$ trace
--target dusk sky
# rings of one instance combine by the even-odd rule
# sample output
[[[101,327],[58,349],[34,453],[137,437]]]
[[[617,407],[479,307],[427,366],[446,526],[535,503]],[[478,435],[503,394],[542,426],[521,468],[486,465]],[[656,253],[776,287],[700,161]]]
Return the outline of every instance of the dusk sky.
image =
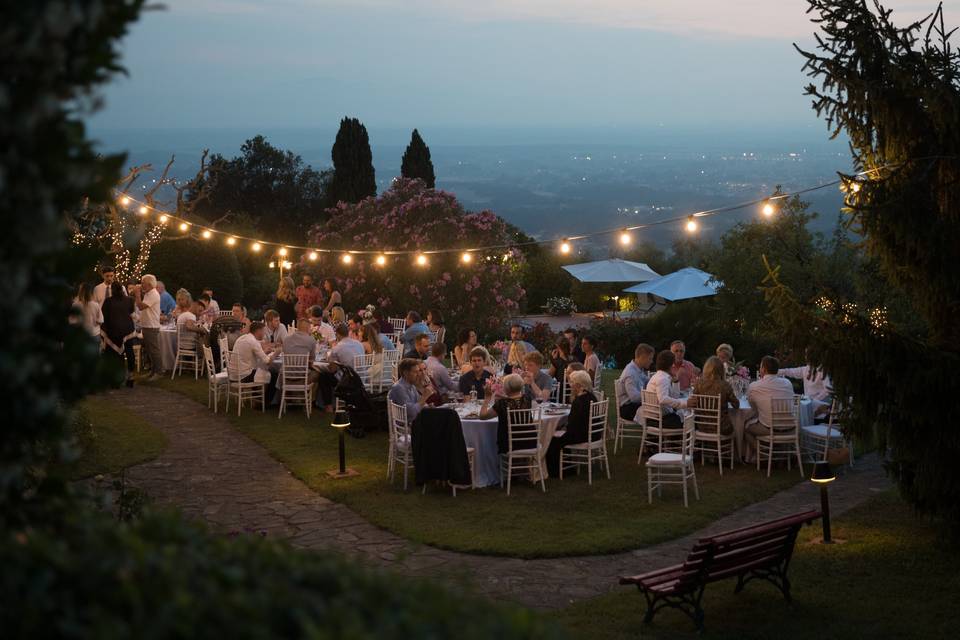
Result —
[[[117,79],[106,92],[106,108],[92,120],[99,127],[137,128],[284,127],[335,127],[344,114],[355,115],[373,127],[735,127],[822,127],[803,95],[802,60],[790,44],[811,45],[814,26],[808,21],[803,0],[317,0],[168,0],[165,10],[147,12],[125,41],[125,62],[131,77]],[[936,6],[934,0],[898,0],[888,3],[902,24]],[[948,23],[960,18],[960,0],[945,3]]]

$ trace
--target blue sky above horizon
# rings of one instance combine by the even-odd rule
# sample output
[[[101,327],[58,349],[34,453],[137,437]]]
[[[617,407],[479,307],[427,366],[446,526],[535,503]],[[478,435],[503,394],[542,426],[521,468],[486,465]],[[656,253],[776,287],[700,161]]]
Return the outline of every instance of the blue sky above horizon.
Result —
[[[124,42],[124,63],[131,75],[114,80],[105,92],[106,108],[90,120],[98,128],[260,128],[335,127],[343,115],[355,115],[372,128],[534,127],[735,129],[784,127],[824,131],[801,92],[807,80],[801,72],[802,60],[791,44],[811,47],[813,30],[802,0],[673,0],[669,2],[607,0],[165,0],[166,10],[147,12]],[[934,0],[899,0],[886,3],[902,25],[935,8]],[[960,20],[960,0],[944,2],[948,24]]]

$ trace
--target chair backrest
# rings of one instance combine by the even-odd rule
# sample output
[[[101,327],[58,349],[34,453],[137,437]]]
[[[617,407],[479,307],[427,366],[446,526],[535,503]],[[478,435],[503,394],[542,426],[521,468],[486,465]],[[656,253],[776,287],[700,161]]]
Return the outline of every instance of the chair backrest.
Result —
[[[642,394],[641,416],[648,426],[661,427],[662,413],[656,391],[643,389]]]
[[[241,379],[240,360],[240,355],[234,352],[229,352],[227,363],[228,379],[233,383],[240,383]]]
[[[440,342],[440,343],[444,342],[445,336],[445,327],[441,326],[438,330],[435,335],[435,342]]]
[[[221,370],[225,370],[227,366],[227,359],[230,352],[228,337],[222,335],[218,337],[218,344],[220,355],[220,360]]]
[[[691,394],[689,403],[695,405],[694,411],[694,420],[695,428],[699,431],[716,433],[720,433],[721,410],[720,409],[720,395],[711,395]]]
[[[601,441],[605,438],[607,429],[606,427],[607,421],[608,407],[609,403],[606,400],[598,398],[598,400],[590,403],[589,442],[597,442]]]
[[[410,433],[409,425],[407,419],[407,409],[405,405],[395,403],[388,399],[388,411],[390,431],[390,436],[395,440],[399,440],[408,437]]]
[[[396,334],[397,333],[402,333],[405,329],[405,318],[401,318],[389,317],[388,321],[392,326]]]
[[[593,393],[597,400],[598,401],[605,401],[606,399],[605,393],[602,389],[594,388]]]
[[[225,310],[221,310],[217,313],[219,317],[223,317],[232,316],[232,310],[228,310],[224,311]]]
[[[300,386],[305,386],[308,380],[309,354],[288,354],[284,353],[282,356],[282,367],[281,374],[283,386],[287,387]]]
[[[774,431],[779,433],[783,433],[796,430],[798,422],[795,407],[795,399],[791,397],[789,398],[775,398],[771,399],[771,420],[772,424],[768,426]]]
[[[562,404],[564,403],[564,391],[566,384],[565,371],[561,373],[561,377],[560,381],[554,380],[550,395],[550,401]]]
[[[197,333],[186,328],[184,324],[177,325],[177,349],[181,352],[195,352],[197,343]]]
[[[432,345],[436,343],[437,341],[437,333],[434,332],[428,329],[427,333],[429,344]]]
[[[597,368],[594,373],[593,380],[593,384],[594,388],[600,388],[602,377],[603,366],[601,363]]]
[[[396,379],[396,375],[398,364],[402,355],[399,350],[391,350],[382,352],[382,368],[380,386],[390,386]]]
[[[681,452],[683,456],[688,456],[692,459],[694,452],[694,448],[696,436],[695,420],[684,420],[681,445]]]
[[[216,374],[213,355],[212,348],[207,345],[202,345],[203,355],[207,373],[208,379],[213,380]]]
[[[541,422],[539,409],[508,409],[508,431],[509,451],[514,451],[514,444],[518,443],[518,449],[525,449],[532,448],[529,443],[530,439],[538,442]]]
[[[368,354],[358,355],[354,357],[353,367],[363,382],[366,387],[370,384],[370,368],[374,365],[376,354],[370,353]]]

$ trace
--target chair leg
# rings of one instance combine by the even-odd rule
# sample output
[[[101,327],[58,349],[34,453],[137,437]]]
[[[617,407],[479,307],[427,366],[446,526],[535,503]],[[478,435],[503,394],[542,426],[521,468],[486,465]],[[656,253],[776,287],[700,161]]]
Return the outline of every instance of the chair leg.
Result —
[[[648,504],[652,504],[653,483],[652,480],[652,472],[650,468],[647,468],[648,498]]]
[[[544,462],[542,458],[538,456],[537,459],[538,463],[538,467],[540,478],[541,487],[543,492],[545,493],[545,480],[546,470],[544,466]]]
[[[507,475],[506,479],[507,483],[507,496],[509,496],[511,491],[512,469],[512,459],[508,455],[507,462]]]
[[[604,452],[603,457],[603,461],[606,468],[606,472],[608,480],[612,479],[611,478],[609,462],[609,459],[605,451]]]
[[[722,478],[723,472],[723,447],[722,440],[717,439],[717,452],[718,468],[720,477]]]
[[[564,453],[564,449],[561,449],[560,457],[559,480],[563,480],[565,462]]]
[[[682,485],[683,491],[683,496],[684,508],[688,507],[688,497],[687,482],[687,478],[685,472],[684,473]]]
[[[772,439],[769,444],[769,449],[768,454],[769,452],[768,460],[767,477],[770,477],[772,468],[772,461],[774,450],[775,443]]]
[[[641,438],[640,448],[638,456],[638,460],[637,465],[641,464],[646,440],[647,432],[645,426],[642,431]]]
[[[799,472],[802,478],[804,477],[804,473],[803,468],[799,444],[798,442],[794,442],[794,447],[798,463]]]
[[[408,474],[409,468],[408,459],[405,453],[403,461],[404,470],[403,487],[404,492],[406,492],[408,487]]]
[[[592,454],[588,449],[587,455],[588,477],[588,485],[592,487],[592,469],[593,465]]]

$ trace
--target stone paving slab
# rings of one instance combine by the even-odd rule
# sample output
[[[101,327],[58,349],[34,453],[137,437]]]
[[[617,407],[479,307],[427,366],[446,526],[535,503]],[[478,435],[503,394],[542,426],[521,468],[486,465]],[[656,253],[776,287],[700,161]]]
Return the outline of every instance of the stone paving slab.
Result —
[[[736,511],[687,536],[642,549],[607,555],[529,560],[473,555],[443,550],[408,541],[371,524],[353,510],[316,494],[257,444],[231,426],[223,416],[213,414],[205,406],[176,393],[149,386],[139,386],[133,390],[110,391],[108,398],[138,413],[166,434],[169,446],[156,460],[127,469],[127,480],[147,492],[156,504],[177,506],[185,516],[202,520],[219,531],[262,530],[304,549],[339,551],[402,574],[439,580],[455,587],[466,586],[476,592],[539,609],[552,609],[618,589],[617,576],[651,570],[681,561],[697,538],[803,510],[819,504],[818,488],[805,481],[762,501]],[[831,513],[837,516],[890,486],[876,455],[857,460],[855,469],[831,487]]]

